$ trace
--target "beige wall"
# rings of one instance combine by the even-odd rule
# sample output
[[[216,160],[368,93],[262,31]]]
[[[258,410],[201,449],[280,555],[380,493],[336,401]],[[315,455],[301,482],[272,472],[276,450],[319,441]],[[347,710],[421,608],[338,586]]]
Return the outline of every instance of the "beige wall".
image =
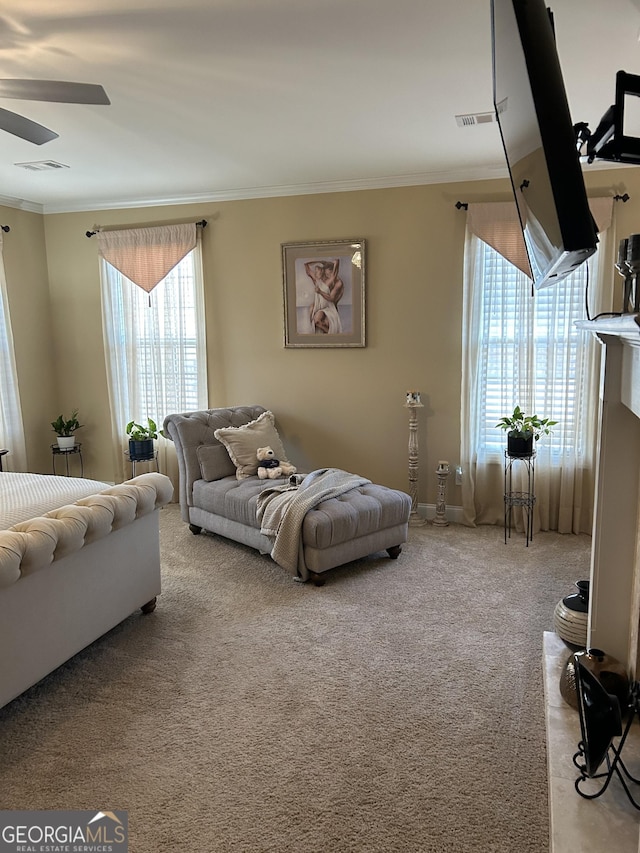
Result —
[[[435,466],[443,458],[455,466],[459,458],[462,268],[465,215],[454,202],[510,199],[510,185],[504,180],[138,209],[38,216],[6,210],[5,220],[15,215],[16,225],[6,240],[8,282],[21,384],[26,380],[22,401],[32,470],[49,470],[50,421],[60,412],[80,408],[85,474],[107,480],[114,479],[102,340],[96,241],[84,236],[93,225],[124,226],[207,218],[203,239],[210,407],[258,402],[273,409],[292,461],[303,470],[328,465],[349,469],[392,487],[407,488],[408,415],[403,405],[406,389],[420,389],[425,408],[419,412],[420,501],[435,503],[436,490]],[[367,347],[363,349],[285,349],[283,345],[283,306],[280,244],[285,241],[366,238]],[[621,237],[640,230],[640,179],[635,168],[588,175],[588,183],[603,193],[629,191],[632,201],[616,206]],[[450,477],[447,502],[459,505],[461,496]],[[41,320],[44,333],[34,341],[34,316]]]

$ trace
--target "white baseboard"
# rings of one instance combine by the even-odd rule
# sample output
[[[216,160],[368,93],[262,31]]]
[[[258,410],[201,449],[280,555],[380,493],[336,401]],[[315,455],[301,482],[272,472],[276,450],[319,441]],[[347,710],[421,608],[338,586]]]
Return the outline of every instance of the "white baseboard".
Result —
[[[463,523],[463,508],[460,506],[446,506],[445,519],[452,523]],[[436,516],[436,505],[432,504],[418,504],[417,512],[421,517],[431,521]]]

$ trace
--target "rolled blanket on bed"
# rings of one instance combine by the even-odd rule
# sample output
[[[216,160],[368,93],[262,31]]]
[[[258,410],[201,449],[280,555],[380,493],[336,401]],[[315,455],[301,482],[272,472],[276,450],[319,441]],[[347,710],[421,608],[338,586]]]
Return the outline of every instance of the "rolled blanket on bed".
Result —
[[[306,580],[309,573],[304,562],[304,551],[302,543],[302,527],[306,513],[325,500],[337,497],[357,487],[372,483],[369,479],[335,468],[317,469],[305,477],[300,484],[291,483],[275,486],[260,493],[257,502],[257,518],[261,528],[261,532],[274,540],[271,556],[280,566]]]

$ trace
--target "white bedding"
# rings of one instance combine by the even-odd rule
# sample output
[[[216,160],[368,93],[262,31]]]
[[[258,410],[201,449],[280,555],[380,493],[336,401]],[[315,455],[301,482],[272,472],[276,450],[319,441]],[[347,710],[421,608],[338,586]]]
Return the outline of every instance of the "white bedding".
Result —
[[[4,530],[16,524],[44,514],[51,510],[74,502],[80,498],[100,492],[110,487],[109,483],[80,478],[37,474],[4,472],[0,476],[0,530]]]

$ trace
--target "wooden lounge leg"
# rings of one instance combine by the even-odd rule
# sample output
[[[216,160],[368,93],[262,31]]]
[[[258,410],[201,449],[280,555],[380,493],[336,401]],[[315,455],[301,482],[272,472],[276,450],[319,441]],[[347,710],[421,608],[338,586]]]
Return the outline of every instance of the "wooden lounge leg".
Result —
[[[387,549],[388,556],[392,559],[397,559],[402,551],[402,547],[399,545],[393,546]]]
[[[193,524],[189,524],[189,528],[191,532],[195,535],[199,535],[202,531],[202,527]]]
[[[153,612],[156,608],[157,602],[157,597],[155,597],[140,607],[141,611],[146,614]]]
[[[325,579],[322,574],[320,574],[313,572],[309,572],[309,579],[313,582],[315,586],[319,587],[325,585]]]

